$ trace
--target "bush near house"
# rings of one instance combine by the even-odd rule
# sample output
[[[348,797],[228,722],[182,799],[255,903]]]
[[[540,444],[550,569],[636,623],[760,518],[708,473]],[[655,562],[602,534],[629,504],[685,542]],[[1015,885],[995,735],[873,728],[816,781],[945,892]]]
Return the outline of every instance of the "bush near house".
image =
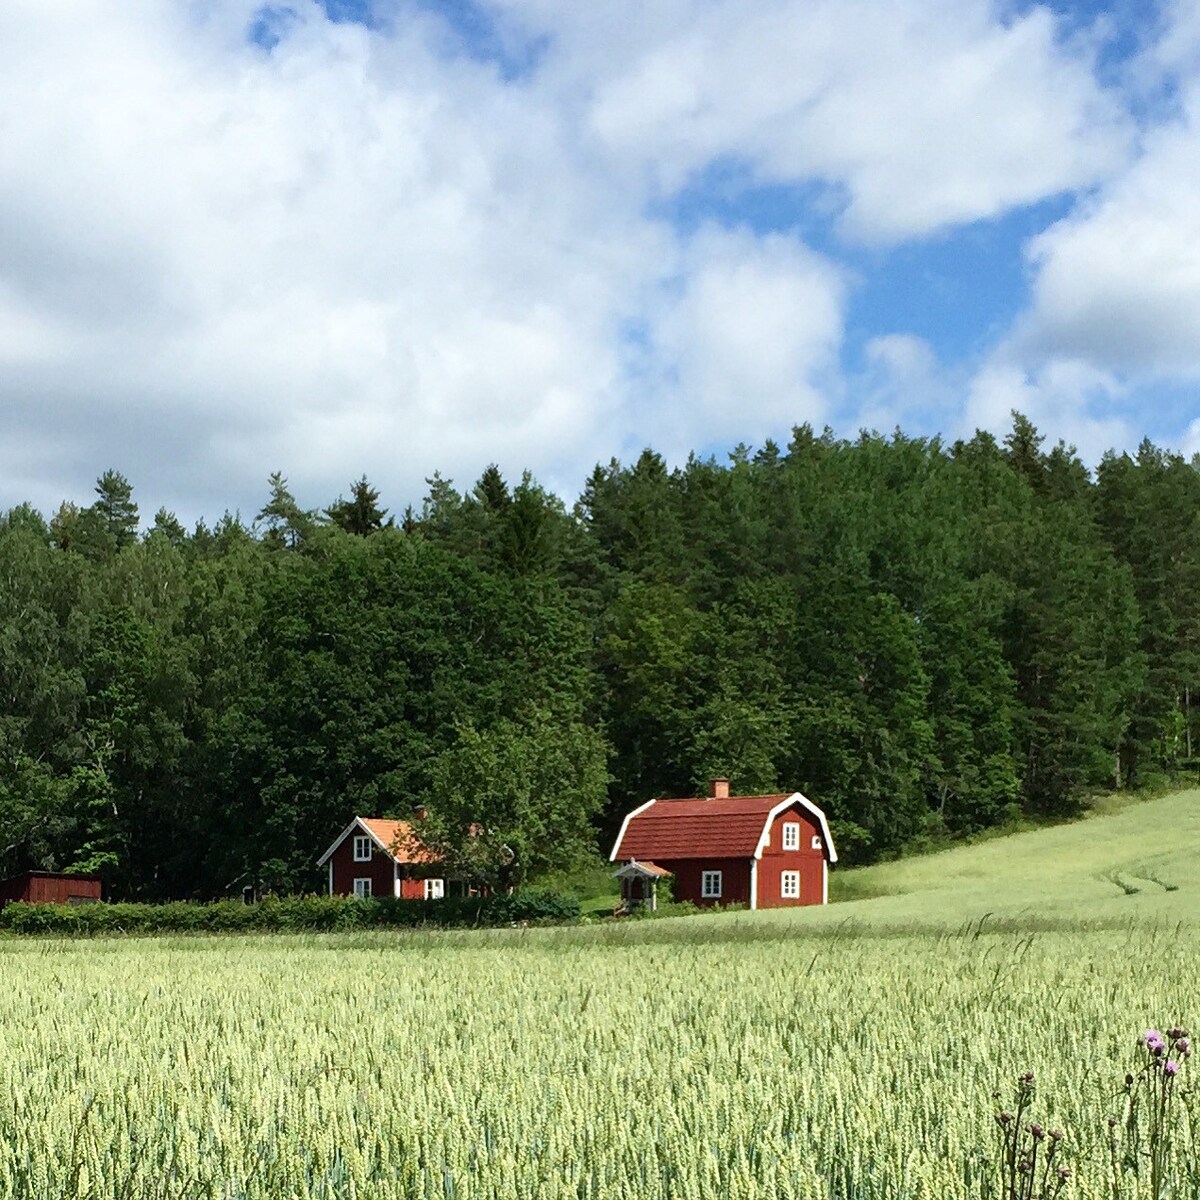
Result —
[[[82,936],[114,933],[237,932],[298,932],[425,927],[450,928],[500,926],[529,922],[563,922],[577,920],[582,913],[577,899],[547,890],[531,889],[512,894],[420,901],[383,898],[365,900],[343,897],[270,897],[250,906],[233,900],[210,903],[177,902],[162,904],[117,903],[74,906],[14,903],[0,911],[0,930],[21,934]]]

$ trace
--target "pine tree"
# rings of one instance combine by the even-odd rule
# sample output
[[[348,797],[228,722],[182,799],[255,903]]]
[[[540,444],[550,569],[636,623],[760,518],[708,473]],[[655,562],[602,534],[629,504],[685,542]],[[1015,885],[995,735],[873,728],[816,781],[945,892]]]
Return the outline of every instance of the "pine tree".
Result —
[[[352,485],[350,499],[346,500],[339,496],[338,500],[326,510],[326,516],[331,522],[352,535],[366,537],[392,523],[385,520],[388,511],[379,507],[379,492],[372,487],[365,475]]]
[[[120,550],[136,541],[138,528],[138,508],[132,497],[132,486],[122,474],[111,469],[104,472],[97,481],[95,488],[98,498],[91,508],[101,518],[102,528],[116,550]]]

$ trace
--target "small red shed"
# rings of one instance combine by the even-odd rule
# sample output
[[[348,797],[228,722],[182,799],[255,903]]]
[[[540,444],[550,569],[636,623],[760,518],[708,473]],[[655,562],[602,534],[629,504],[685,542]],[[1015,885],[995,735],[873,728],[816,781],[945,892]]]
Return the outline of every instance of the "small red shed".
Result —
[[[328,894],[365,898],[386,896],[401,899],[441,899],[446,893],[446,875],[443,862],[421,842],[410,823],[391,819],[355,817],[320,858],[317,864],[328,868]]]
[[[825,814],[801,793],[731,797],[728,780],[716,779],[710,797],[651,800],[626,815],[611,855],[612,862],[648,864],[675,876],[674,897],[701,905],[743,903],[752,909],[828,903],[828,865],[838,860]],[[621,868],[623,887],[631,872]]]
[[[83,874],[72,874],[41,871],[29,871],[0,882],[0,908],[11,902],[74,904],[98,902],[102,899],[102,882],[98,876]]]

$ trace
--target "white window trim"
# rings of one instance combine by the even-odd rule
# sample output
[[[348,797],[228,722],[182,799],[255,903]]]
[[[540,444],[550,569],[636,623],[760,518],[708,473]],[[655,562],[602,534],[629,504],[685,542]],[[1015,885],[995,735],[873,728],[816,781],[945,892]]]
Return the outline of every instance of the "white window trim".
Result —
[[[445,894],[444,880],[440,878],[427,878],[424,882],[424,900],[443,899]]]
[[[800,823],[795,821],[784,822],[782,829],[782,848],[786,851],[798,851],[800,847]]]
[[[820,835],[813,835],[811,839],[811,849],[816,850],[822,850],[823,848],[822,841]]]
[[[370,836],[358,835],[354,837],[353,848],[353,862],[368,862],[372,861],[374,847]],[[365,846],[365,853],[361,852]]]
[[[781,899],[800,899],[800,871],[783,871],[781,875]],[[789,883],[794,890],[789,891]]]
[[[356,898],[372,898],[372,879],[369,877],[356,877],[353,881],[353,893]]]
[[[701,899],[721,899],[723,892],[723,872],[719,870],[707,870],[702,872],[701,879]]]

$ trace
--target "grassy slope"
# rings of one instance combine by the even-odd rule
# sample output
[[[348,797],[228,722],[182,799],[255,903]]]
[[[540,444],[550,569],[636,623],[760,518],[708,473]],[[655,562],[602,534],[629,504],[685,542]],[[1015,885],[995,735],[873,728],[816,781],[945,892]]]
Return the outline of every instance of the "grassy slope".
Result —
[[[1114,926],[1132,919],[1189,920],[1200,918],[1200,790],[1189,790],[1089,817],[1076,823],[1009,836],[922,857],[841,872],[833,891],[846,901],[832,905],[820,919],[853,917],[866,922],[901,922],[953,926],[991,914],[1000,919],[1030,919]]]
[[[1079,822],[1002,837],[937,853],[859,869],[832,868],[829,907],[696,916],[645,923],[621,923],[621,934],[611,931],[612,940],[651,941],[803,936],[845,929],[909,932],[953,931],[984,919],[985,925],[1017,932],[1047,927],[1110,928],[1145,922],[1200,921],[1200,790],[1195,789],[1141,802],[1110,801]],[[613,898],[606,895],[585,908],[608,912]],[[597,891],[610,883],[606,864],[597,870]]]

